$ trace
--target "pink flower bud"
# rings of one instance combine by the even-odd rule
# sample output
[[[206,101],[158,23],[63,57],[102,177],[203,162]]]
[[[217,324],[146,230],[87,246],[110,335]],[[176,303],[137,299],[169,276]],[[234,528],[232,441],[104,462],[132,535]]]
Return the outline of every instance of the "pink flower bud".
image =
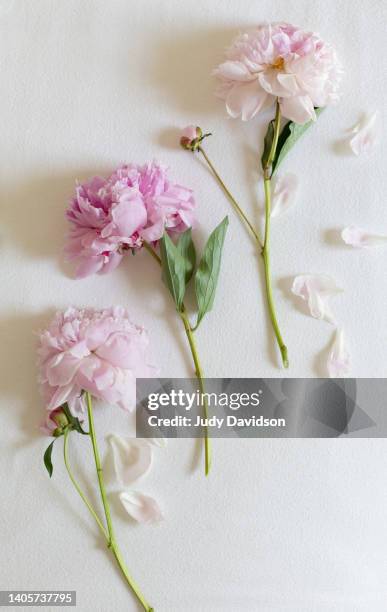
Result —
[[[183,129],[180,141],[181,146],[186,149],[193,151],[197,149],[202,138],[202,131],[200,127],[196,127],[191,124]]]

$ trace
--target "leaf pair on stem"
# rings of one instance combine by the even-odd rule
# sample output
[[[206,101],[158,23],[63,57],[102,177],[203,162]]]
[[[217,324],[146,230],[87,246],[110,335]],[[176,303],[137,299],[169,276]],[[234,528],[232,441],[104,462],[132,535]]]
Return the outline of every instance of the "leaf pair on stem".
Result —
[[[162,272],[162,278],[172,297],[179,313],[183,311],[183,302],[187,286],[193,276],[194,277],[197,306],[197,321],[192,330],[197,329],[203,318],[212,308],[219,276],[223,246],[229,218],[225,217],[212,233],[205,246],[199,265],[196,270],[196,250],[193,242],[190,228],[181,234],[176,244],[171,239],[166,232],[160,242],[160,249]]]

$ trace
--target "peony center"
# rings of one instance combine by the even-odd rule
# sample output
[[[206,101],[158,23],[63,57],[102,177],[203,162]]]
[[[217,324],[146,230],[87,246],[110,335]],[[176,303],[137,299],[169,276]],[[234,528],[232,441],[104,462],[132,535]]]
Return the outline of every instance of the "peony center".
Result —
[[[284,68],[284,58],[282,57],[278,57],[271,65],[272,68],[278,70],[283,70]]]

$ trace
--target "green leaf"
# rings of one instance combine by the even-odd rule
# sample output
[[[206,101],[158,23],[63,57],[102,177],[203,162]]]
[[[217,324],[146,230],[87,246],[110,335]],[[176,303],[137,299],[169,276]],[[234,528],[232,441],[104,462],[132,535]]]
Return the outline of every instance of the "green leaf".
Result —
[[[279,136],[277,147],[272,166],[272,175],[273,175],[287,154],[299,139],[316,121],[310,120],[310,121],[302,125],[290,121],[286,123]],[[315,108],[316,118],[320,115],[324,108]],[[270,125],[269,123],[268,134],[270,129]]]
[[[187,285],[191,278],[193,274],[195,268],[196,260],[196,253],[194,244],[192,240],[192,231],[189,227],[185,232],[181,234],[177,243],[177,249],[184,260],[185,270],[185,284]]]
[[[71,429],[73,429],[84,435],[88,435],[88,432],[84,431],[78,418],[73,416],[69,408],[67,403],[64,403],[62,407],[63,410],[66,415],[68,421],[70,425]]]
[[[223,246],[228,223],[227,215],[211,234],[206,245],[198,268],[195,277],[195,288],[198,307],[197,323],[195,329],[198,327],[204,315],[212,309],[220,270],[222,251]]]
[[[178,249],[174,244],[167,233],[165,232],[160,241],[160,249],[162,273],[162,279],[172,296],[178,311],[181,311],[183,301],[185,292],[186,267],[185,260]]]
[[[274,134],[274,120],[271,120],[268,125],[267,131],[264,140],[264,148],[263,153],[261,159],[262,169],[265,170],[271,150]]]
[[[47,470],[50,477],[51,478],[53,471],[53,467],[51,458],[53,447],[55,440],[53,440],[47,448],[44,454],[44,464]]]

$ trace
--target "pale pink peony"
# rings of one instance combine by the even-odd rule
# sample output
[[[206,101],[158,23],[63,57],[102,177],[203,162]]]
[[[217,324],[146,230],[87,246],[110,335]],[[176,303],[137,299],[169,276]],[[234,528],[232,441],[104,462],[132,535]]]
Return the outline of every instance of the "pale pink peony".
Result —
[[[87,309],[81,310],[71,307],[57,314],[47,330],[40,333],[40,344],[38,349],[40,373],[39,380],[47,409],[50,413],[46,425],[48,432],[53,429],[55,410],[66,402],[75,417],[84,411],[84,401],[81,391],[89,391],[93,396],[111,404],[115,404],[126,410],[133,410],[136,403],[136,377],[153,377],[155,370],[147,362],[148,335],[143,328],[135,325],[130,321],[126,310],[121,307],[99,310]]]
[[[95,177],[83,185],[78,185],[75,196],[71,202],[66,214],[72,225],[65,250],[69,260],[78,260],[79,264],[76,273],[77,278],[85,277],[96,272],[106,273],[114,269],[121,261],[124,253],[131,249],[141,249],[144,240],[156,243],[162,236],[165,229],[171,232],[181,232],[193,225],[195,201],[191,190],[174,183],[168,179],[166,167],[153,162],[142,166],[131,164],[120,167],[107,179]]]
[[[342,70],[334,48],[320,39],[317,34],[303,31],[297,27],[284,23],[275,23],[260,26],[251,32],[239,35],[226,53],[227,60],[214,71],[220,82],[218,95],[225,100],[228,113],[233,117],[240,117],[245,121],[254,117],[257,113],[273,104],[278,98],[283,116],[297,123],[301,124],[316,118],[314,107],[323,107],[338,100]]]

